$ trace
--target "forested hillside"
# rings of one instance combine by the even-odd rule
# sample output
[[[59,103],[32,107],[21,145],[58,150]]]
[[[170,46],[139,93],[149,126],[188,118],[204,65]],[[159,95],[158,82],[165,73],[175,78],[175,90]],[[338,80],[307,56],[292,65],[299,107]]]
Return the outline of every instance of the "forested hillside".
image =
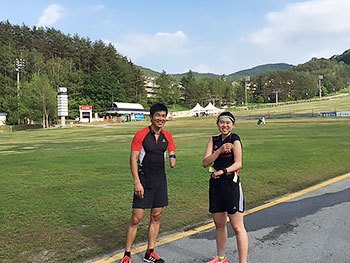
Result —
[[[238,105],[256,103],[265,103],[289,101],[314,98],[319,95],[321,89],[321,96],[326,96],[329,94],[338,92],[342,90],[347,91],[350,84],[350,66],[342,61],[340,62],[333,58],[329,59],[313,59],[307,63],[281,70],[269,71],[255,75],[244,74],[239,78],[233,81],[229,76],[224,76],[213,78],[198,78],[191,72],[187,73],[181,80],[181,83],[184,88],[185,102],[192,106],[197,102],[205,104],[210,100],[216,105],[220,106],[225,105]],[[250,77],[248,81],[246,77]]]
[[[273,71],[281,71],[290,69],[290,68],[294,66],[289,64],[283,63],[278,63],[274,64],[267,64],[254,67],[250,69],[242,70],[229,75],[228,76],[233,79],[236,79],[241,78],[247,76],[257,76],[257,75]]]
[[[78,113],[78,106],[82,104],[93,105],[96,112],[104,111],[111,101],[134,102],[142,102],[145,92],[143,85],[143,77],[140,70],[127,59],[119,54],[113,45],[80,37],[78,35],[70,36],[52,28],[42,28],[12,25],[7,21],[0,23],[0,112],[7,112],[10,123],[18,119],[30,118],[38,121],[42,118],[56,119],[56,93],[58,86],[68,87],[70,116],[74,118]],[[20,77],[19,88],[17,90],[17,71]]]
[[[343,62],[349,65],[350,65],[350,49],[346,51],[343,54],[334,56],[332,58],[339,62]]]

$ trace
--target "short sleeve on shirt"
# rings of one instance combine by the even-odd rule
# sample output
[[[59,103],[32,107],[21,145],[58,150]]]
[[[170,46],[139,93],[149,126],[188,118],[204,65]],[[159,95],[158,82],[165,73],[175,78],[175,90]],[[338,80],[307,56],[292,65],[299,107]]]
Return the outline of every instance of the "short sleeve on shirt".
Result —
[[[171,152],[175,150],[176,148],[176,146],[174,142],[173,137],[171,133],[168,131],[164,130],[162,131],[168,142],[168,152]]]
[[[233,133],[231,137],[231,143],[233,143],[238,140],[241,144],[242,145],[241,139],[240,139],[239,135],[238,135],[234,133]]]
[[[134,136],[131,145],[131,151],[140,151],[142,148],[144,139],[149,131],[149,129],[147,126],[146,128],[139,130]]]

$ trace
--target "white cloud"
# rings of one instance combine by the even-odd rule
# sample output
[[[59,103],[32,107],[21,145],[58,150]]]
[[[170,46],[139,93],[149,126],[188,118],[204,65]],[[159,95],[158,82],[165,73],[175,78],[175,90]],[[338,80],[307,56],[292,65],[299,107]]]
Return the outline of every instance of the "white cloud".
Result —
[[[187,38],[185,34],[181,31],[178,31],[174,33],[167,33],[159,32],[154,35],[155,38],[167,40],[185,40]]]
[[[328,58],[334,55],[342,53],[349,48],[350,42],[350,17],[345,10],[350,10],[350,0],[312,0],[304,1],[300,0],[300,2],[286,5],[281,11],[271,12],[266,15],[266,25],[259,30],[251,34],[242,41],[243,46],[239,53],[235,53],[235,60],[240,62],[244,58],[249,66],[268,63],[278,63],[282,62],[296,65],[301,63],[305,63],[314,57],[318,58],[321,57]],[[242,54],[247,55],[242,58]]]
[[[162,54],[177,54],[181,53],[186,52],[186,44],[188,40],[187,36],[181,31],[178,31],[174,33],[167,33],[159,32],[153,35],[139,34],[130,35],[125,38],[123,42],[115,43],[115,45],[118,51],[134,60],[150,55],[155,54],[158,56]]]
[[[260,45],[281,44],[296,41],[304,41],[313,38],[325,38],[323,37],[343,38],[350,34],[350,17],[346,11],[346,10],[350,10],[350,0],[310,0],[310,1],[288,4],[283,11],[269,13],[266,17],[268,25],[260,30],[250,35],[248,39],[252,44]]]
[[[39,26],[48,27],[52,25],[64,15],[64,10],[61,6],[56,4],[53,4],[49,6],[43,11],[43,13],[39,19],[37,26]]]

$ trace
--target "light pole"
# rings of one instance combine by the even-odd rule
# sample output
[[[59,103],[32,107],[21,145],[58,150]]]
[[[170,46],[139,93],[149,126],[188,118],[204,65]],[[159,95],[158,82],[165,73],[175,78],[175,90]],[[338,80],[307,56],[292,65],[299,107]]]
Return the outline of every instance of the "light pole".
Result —
[[[272,92],[275,93],[276,97],[275,95],[275,103],[278,104],[278,93],[281,91],[277,90]]]
[[[322,83],[323,75],[319,74],[321,75],[318,75],[318,79],[319,93],[319,98],[321,101],[322,97]]]
[[[250,80],[250,76],[246,76],[245,79],[245,106],[249,105],[248,104],[248,87]]]
[[[25,60],[23,58],[17,59],[19,58],[16,58],[15,63],[15,68],[17,76],[17,101],[18,113],[19,115],[20,107],[19,109],[20,93],[20,72],[25,66]],[[18,116],[18,124],[20,124],[20,119]]]

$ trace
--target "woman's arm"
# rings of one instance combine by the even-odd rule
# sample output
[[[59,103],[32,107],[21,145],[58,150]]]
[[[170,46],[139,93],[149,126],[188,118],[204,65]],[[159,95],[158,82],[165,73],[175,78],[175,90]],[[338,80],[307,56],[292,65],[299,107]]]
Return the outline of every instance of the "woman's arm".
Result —
[[[213,143],[212,138],[210,138],[207,145],[206,151],[205,151],[202,163],[202,166],[205,168],[209,166],[219,157],[221,153],[223,153],[228,150],[227,144],[222,145],[220,148],[213,152],[212,153]]]
[[[238,170],[242,167],[242,149],[241,142],[238,140],[236,140],[232,145],[232,147],[234,155],[234,162],[231,166],[227,167],[227,171],[230,172],[234,172]]]
[[[230,166],[226,168],[226,172],[230,173],[234,172],[238,170],[242,167],[242,149],[240,141],[236,140],[233,144],[230,144],[232,148],[234,155],[235,162]],[[212,175],[213,178],[218,178],[225,173],[224,172],[223,170],[219,170],[215,172]]]

